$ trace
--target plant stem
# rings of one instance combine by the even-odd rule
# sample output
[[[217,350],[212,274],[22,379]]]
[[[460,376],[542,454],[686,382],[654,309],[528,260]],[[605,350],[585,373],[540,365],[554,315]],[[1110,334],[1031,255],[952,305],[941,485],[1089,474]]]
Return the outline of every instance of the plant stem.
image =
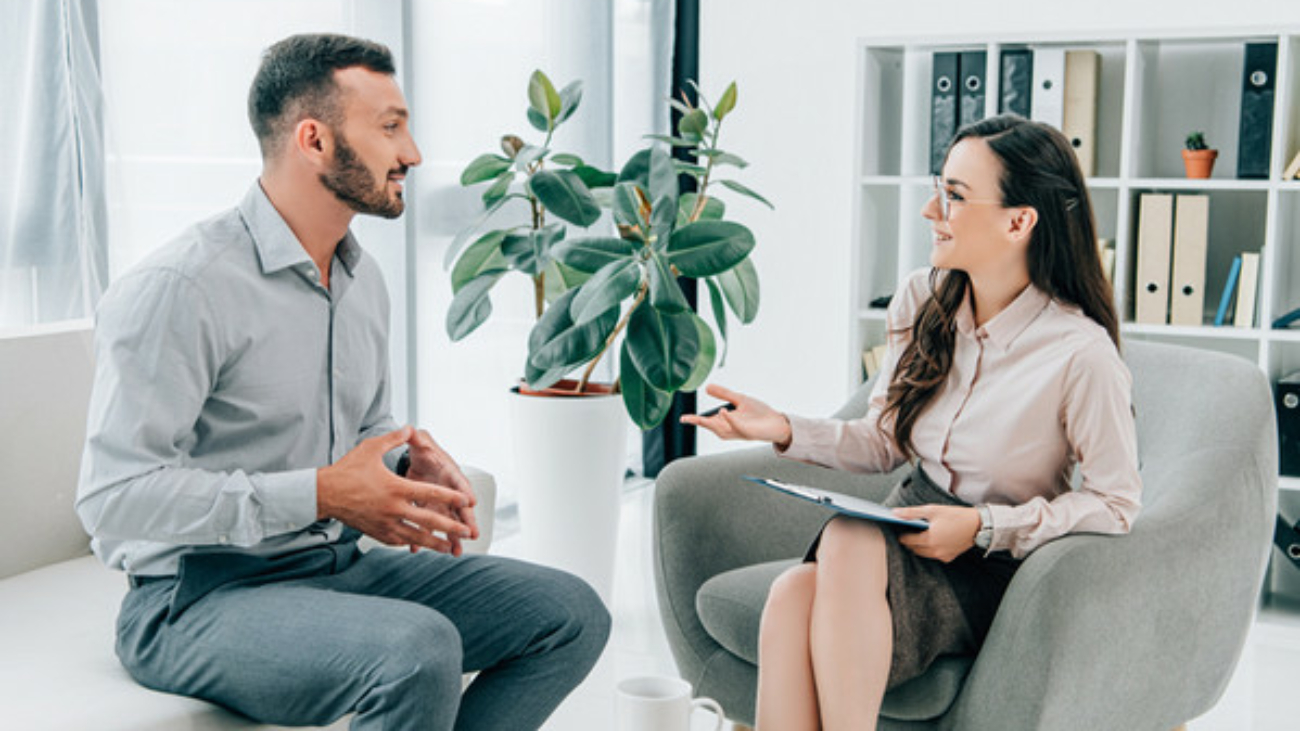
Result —
[[[707,198],[706,192],[714,163],[715,156],[710,155],[706,167],[705,172],[697,196],[696,203],[688,221],[690,223],[697,221],[704,209],[708,199]],[[712,137],[712,147],[708,149],[716,150],[718,138],[720,133],[721,120],[717,120]]]
[[[633,312],[641,305],[648,293],[648,285],[644,280],[640,286],[636,299],[606,340],[603,348],[589,364],[585,370],[577,387],[576,392],[580,393],[584,392],[587,384],[596,365],[600,361],[621,332],[626,326]]]
[[[533,277],[535,314],[536,319],[540,320],[544,313],[545,305],[545,270],[544,268]],[[538,233],[543,229],[545,210],[538,199],[529,194],[528,198],[532,210],[533,230]],[[526,168],[527,177],[530,178],[544,167],[544,158],[540,158]],[[544,148],[549,147],[554,130],[553,126],[548,131],[542,146]]]
[[[536,319],[540,320],[544,312],[545,300],[545,271],[543,270],[533,276],[535,313]],[[536,198],[529,194],[528,199],[532,209],[533,229],[535,234],[541,231],[544,221],[544,210]]]

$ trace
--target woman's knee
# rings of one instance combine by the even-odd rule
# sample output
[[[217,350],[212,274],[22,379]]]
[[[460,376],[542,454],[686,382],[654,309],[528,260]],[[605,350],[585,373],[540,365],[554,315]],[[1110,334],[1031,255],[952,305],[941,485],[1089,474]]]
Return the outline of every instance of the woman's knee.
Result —
[[[827,524],[822,534],[817,554],[820,571],[835,571],[845,568],[852,570],[870,570],[874,567],[883,568],[886,554],[884,535],[876,524],[868,521],[842,518],[835,518]]]
[[[787,570],[777,577],[770,587],[764,610],[764,615],[781,615],[795,613],[806,613],[811,605],[816,592],[816,567],[812,564],[801,564]]]

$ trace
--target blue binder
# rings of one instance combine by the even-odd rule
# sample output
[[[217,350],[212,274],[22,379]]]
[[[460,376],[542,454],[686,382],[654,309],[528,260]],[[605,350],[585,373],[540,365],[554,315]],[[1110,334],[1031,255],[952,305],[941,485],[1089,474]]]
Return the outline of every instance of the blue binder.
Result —
[[[1241,257],[1237,255],[1234,259],[1224,287],[1219,306],[1214,323],[1215,326],[1223,326],[1227,320],[1228,311],[1233,299],[1233,295],[1241,269]]]

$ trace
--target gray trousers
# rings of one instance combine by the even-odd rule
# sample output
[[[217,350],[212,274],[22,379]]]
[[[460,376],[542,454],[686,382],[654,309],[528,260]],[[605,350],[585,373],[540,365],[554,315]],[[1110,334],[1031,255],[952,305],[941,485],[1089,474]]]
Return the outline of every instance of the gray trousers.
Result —
[[[267,561],[231,553],[186,555],[178,577],[134,582],[119,614],[117,652],[124,666],[142,686],[205,699],[264,723],[287,725],[326,725],[353,711],[352,730],[536,730],[591,669],[608,640],[609,613],[590,586],[564,572],[494,556],[451,557],[433,552],[378,549],[362,553],[349,541]],[[462,672],[480,672],[462,695]]]

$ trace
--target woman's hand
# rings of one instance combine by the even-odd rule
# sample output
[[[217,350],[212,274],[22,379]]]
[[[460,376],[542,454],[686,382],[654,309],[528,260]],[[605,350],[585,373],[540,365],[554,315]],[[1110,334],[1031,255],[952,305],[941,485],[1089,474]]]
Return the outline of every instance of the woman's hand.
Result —
[[[922,531],[899,533],[898,541],[919,556],[938,560],[946,563],[951,561],[974,546],[974,539],[981,526],[981,519],[977,508],[945,505],[919,505],[915,506],[895,508],[893,512],[896,517],[912,520],[925,518],[929,523],[929,529]]]
[[[772,442],[782,449],[788,447],[792,436],[790,424],[784,415],[760,401],[717,385],[708,385],[705,391],[710,395],[724,400],[735,406],[733,410],[724,409],[712,416],[684,415],[680,418],[682,423],[705,428],[724,440],[751,440]]]

